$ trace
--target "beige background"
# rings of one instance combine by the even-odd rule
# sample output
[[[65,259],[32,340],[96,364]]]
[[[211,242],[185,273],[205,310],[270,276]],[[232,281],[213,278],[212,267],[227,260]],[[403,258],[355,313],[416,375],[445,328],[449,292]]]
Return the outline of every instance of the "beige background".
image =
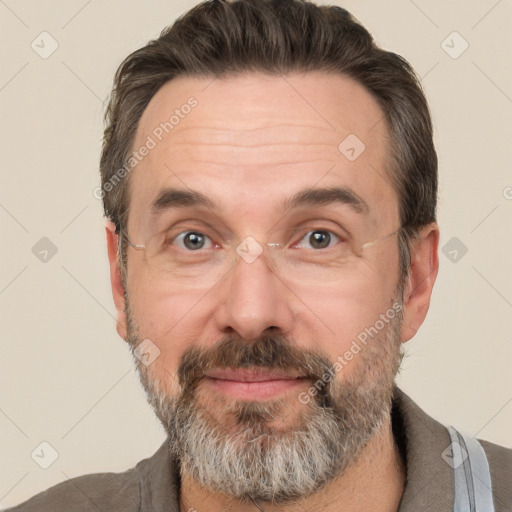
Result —
[[[1,133],[2,137],[0,207],[1,240],[0,297],[2,335],[0,367],[0,506],[11,506],[60,481],[88,472],[124,470],[154,452],[164,439],[164,433],[146,402],[125,343],[117,337],[109,282],[100,202],[92,194],[99,182],[98,162],[102,130],[102,102],[108,94],[115,69],[126,55],[144,44],[196,2],[188,1],[81,0],[34,2],[2,0],[0,4],[0,34],[3,56],[0,71]],[[433,416],[468,433],[510,447],[512,443],[512,228],[511,118],[512,110],[511,35],[512,1],[339,0],[338,4],[346,7],[368,27],[382,46],[406,56],[422,78],[433,113],[440,164],[440,204],[441,248],[455,236],[468,248],[467,254],[454,263],[440,251],[440,271],[427,321],[408,347],[409,354],[398,381],[404,390]],[[43,440],[51,444],[60,456],[48,469],[41,469],[30,456]],[[49,32],[60,46],[47,60],[40,57],[30,46],[43,30]],[[470,46],[457,60],[449,56],[440,44],[456,30]],[[48,237],[59,250],[46,264],[35,257],[31,248],[43,237]],[[462,42],[450,37],[447,41],[456,52]]]

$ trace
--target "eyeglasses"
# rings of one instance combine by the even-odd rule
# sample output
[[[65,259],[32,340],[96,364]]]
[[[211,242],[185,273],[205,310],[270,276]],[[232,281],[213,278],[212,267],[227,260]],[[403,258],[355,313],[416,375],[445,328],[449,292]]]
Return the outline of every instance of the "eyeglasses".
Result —
[[[263,260],[270,270],[276,274],[283,280],[293,283],[319,287],[331,285],[347,277],[347,272],[356,270],[356,266],[366,257],[371,249],[398,234],[403,227],[376,239],[362,243],[358,242],[356,237],[345,235],[330,229],[305,227],[278,231],[274,242],[261,242],[250,236],[240,239],[231,239],[218,243],[220,237],[215,229],[203,227],[199,229],[181,223],[172,229],[146,237],[147,241],[142,244],[133,242],[122,229],[119,234],[131,248],[144,253],[144,260],[150,273],[160,280],[167,279],[177,285],[192,287],[211,287],[239,264],[260,265]]]

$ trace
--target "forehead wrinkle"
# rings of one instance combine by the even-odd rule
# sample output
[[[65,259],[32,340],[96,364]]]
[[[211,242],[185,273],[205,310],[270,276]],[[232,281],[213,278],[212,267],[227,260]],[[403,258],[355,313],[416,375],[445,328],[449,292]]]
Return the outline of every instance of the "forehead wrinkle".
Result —
[[[281,161],[274,161],[266,163],[258,162],[258,168],[264,169],[264,168],[272,167],[270,168],[292,165],[298,166],[299,165],[317,165],[320,163],[325,163],[332,164],[337,162],[337,159],[319,158],[320,159],[310,160],[303,159],[298,160],[284,159]],[[222,162],[211,160],[196,158],[193,161],[185,160],[180,161],[184,163],[202,164],[212,166],[219,166],[223,168],[228,167],[233,167],[240,168],[240,163],[237,161],[222,161]]]
[[[254,144],[219,143],[217,142],[202,142],[197,143],[197,141],[193,143],[179,143],[172,145],[176,148],[180,147],[196,149],[202,147],[206,147],[213,146],[217,148],[236,148],[255,149],[281,147],[304,147],[305,143],[299,141],[295,142],[285,142],[281,143],[273,142],[274,143],[265,142]],[[325,147],[329,149],[337,150],[337,147],[331,144],[323,143],[307,142],[307,147]]]
[[[308,140],[308,144],[317,145],[321,144],[337,146],[340,135],[321,127],[297,124],[280,124],[268,123],[263,126],[245,128],[233,126],[227,128],[223,127],[185,126],[180,125],[173,131],[169,140],[169,146],[178,145],[202,144],[207,145],[214,144],[219,146],[223,145],[246,146],[271,145],[267,141],[273,144],[293,144],[296,140],[298,144],[303,144],[302,140]]]
[[[270,141],[262,143],[255,143],[248,145],[241,143],[225,143],[221,144],[208,141],[195,141],[190,143],[180,142],[162,148],[161,157],[171,162],[187,163],[187,167],[192,166],[197,169],[202,165],[206,166],[209,163],[216,166],[243,169],[262,169],[270,167],[301,166],[309,164],[320,166],[339,162],[343,157],[338,149],[338,144],[331,144],[323,142],[296,142],[278,143]]]
[[[218,132],[229,132],[233,131],[249,133],[262,130],[277,129],[312,129],[322,131],[330,134],[333,131],[325,128],[320,125],[312,125],[297,123],[276,123],[273,118],[258,117],[257,120],[268,123],[262,126],[246,127],[238,127],[234,126],[226,128],[225,125],[219,126],[206,126],[203,124],[194,125],[192,121],[187,125],[183,123],[174,129],[173,134],[182,133],[186,133],[190,131],[195,131],[200,130]]]

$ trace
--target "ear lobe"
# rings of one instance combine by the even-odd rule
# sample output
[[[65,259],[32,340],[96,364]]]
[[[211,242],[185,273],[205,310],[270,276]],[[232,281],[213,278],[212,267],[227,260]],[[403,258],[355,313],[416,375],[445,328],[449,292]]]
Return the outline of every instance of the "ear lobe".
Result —
[[[108,221],[105,228],[106,232],[108,256],[110,271],[110,278],[113,297],[117,315],[117,322],[116,326],[118,334],[124,339],[127,340],[126,317],[124,298],[125,289],[122,282],[118,259],[118,243],[119,235],[115,233],[115,226],[113,222]]]
[[[439,229],[436,223],[431,223],[420,230],[419,238],[413,240],[410,247],[411,257],[411,265],[408,279],[404,288],[403,298],[404,310],[401,338],[402,342],[406,342],[414,336],[422,324],[428,311],[433,288],[438,272],[439,260],[438,255]]]

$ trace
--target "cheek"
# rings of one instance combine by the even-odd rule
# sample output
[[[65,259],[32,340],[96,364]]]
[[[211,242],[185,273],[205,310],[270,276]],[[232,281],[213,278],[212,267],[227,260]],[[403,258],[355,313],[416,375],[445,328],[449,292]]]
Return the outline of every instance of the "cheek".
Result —
[[[134,266],[128,278],[128,289],[130,305],[133,316],[140,330],[140,336],[151,339],[160,343],[164,340],[175,338],[181,339],[194,333],[188,331],[194,327],[190,320],[194,313],[203,293],[182,287],[178,288],[171,283],[165,283],[161,280],[154,279],[142,268]]]
[[[377,265],[364,264],[354,269],[348,278],[330,289],[324,288],[298,295],[304,304],[304,314],[309,318],[313,318],[309,324],[312,338],[313,346],[320,347],[334,360],[348,349],[354,339],[368,328],[376,323],[382,315],[392,307],[396,298],[394,294],[398,272],[391,279],[388,275],[393,273],[381,268],[381,264]]]
[[[129,282],[129,297],[132,317],[138,330],[140,340],[148,339],[157,346],[160,353],[150,367],[150,372],[154,378],[164,383],[168,391],[175,392],[178,388],[177,378],[175,373],[186,350],[197,343],[201,336],[201,327],[202,323],[197,317],[199,310],[201,295],[185,290],[162,289],[163,287],[144,279],[141,273]]]

